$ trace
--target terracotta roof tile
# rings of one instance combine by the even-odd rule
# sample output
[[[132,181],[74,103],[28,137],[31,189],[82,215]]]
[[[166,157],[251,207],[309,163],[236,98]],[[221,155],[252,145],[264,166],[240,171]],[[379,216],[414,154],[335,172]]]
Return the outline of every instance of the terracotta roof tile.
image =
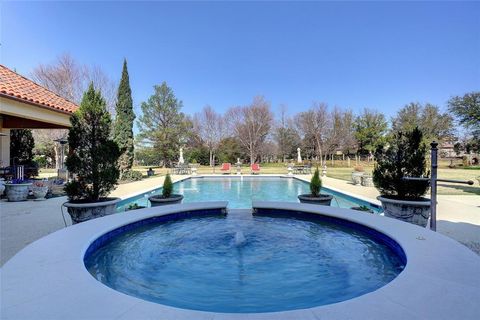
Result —
[[[77,105],[63,98],[49,90],[22,76],[0,64],[0,96],[17,100],[23,101],[27,103],[32,104],[67,113],[73,113],[78,107]]]

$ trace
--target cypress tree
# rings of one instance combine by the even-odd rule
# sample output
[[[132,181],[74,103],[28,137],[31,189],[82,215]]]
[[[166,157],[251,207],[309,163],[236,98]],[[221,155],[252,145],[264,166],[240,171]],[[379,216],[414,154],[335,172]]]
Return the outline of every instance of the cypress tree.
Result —
[[[107,196],[114,188],[117,182],[119,175],[119,171],[117,163],[120,153],[117,145],[111,138],[111,120],[110,115],[106,108],[106,103],[100,92],[95,90],[92,82],[88,89],[84,94],[80,106],[70,118],[71,126],[68,137],[69,151],[66,162],[67,169],[76,176],[74,179],[66,184],[65,189],[70,201],[78,201],[95,202]]]
[[[135,117],[132,98],[126,59],[124,61],[121,80],[119,86],[117,95],[116,112],[116,116],[114,126],[114,141],[117,143],[121,153],[119,160],[119,164],[121,175],[131,170],[134,158],[134,146],[133,125]]]

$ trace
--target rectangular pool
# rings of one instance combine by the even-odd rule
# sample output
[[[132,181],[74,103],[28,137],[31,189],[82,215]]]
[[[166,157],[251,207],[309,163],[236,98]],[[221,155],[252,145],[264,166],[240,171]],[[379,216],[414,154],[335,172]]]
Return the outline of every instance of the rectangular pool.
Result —
[[[266,177],[264,176],[256,177],[230,176],[228,177],[204,177],[190,178],[174,183],[174,193],[178,193],[184,195],[183,203],[207,201],[229,201],[228,207],[233,209],[242,208],[251,208],[253,201],[275,201],[298,202],[297,196],[300,194],[309,193],[309,183],[294,178],[272,177]],[[376,205],[323,187],[321,193],[330,194],[334,196],[331,205],[336,207],[349,208],[355,206],[365,206],[369,207],[376,212],[380,212],[381,208]],[[122,212],[131,205],[135,203],[141,206],[150,206],[148,199],[149,196],[161,193],[161,186],[160,188],[129,198],[122,200],[117,206],[117,211]]]

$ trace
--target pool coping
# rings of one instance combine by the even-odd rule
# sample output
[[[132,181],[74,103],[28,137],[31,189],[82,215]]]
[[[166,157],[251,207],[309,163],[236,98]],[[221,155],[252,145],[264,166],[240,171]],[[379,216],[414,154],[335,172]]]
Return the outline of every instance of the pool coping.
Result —
[[[253,314],[215,313],[181,309],[158,304],[123,294],[104,285],[93,278],[84,266],[83,257],[90,244],[105,233],[134,222],[152,217],[187,211],[218,208],[225,209],[228,204],[224,202],[192,203],[134,210],[89,221],[66,228],[49,235],[29,245],[6,263],[0,271],[2,282],[1,319],[89,319],[93,318],[112,319],[266,319],[436,319],[476,319],[480,314],[480,305],[477,300],[480,295],[480,258],[465,247],[453,240],[424,228],[377,215],[367,214],[348,209],[286,202],[254,202],[253,207],[309,212],[343,219],[360,224],[378,231],[393,239],[403,248],[408,261],[404,270],[391,282],[377,290],[350,300],[309,309]]]

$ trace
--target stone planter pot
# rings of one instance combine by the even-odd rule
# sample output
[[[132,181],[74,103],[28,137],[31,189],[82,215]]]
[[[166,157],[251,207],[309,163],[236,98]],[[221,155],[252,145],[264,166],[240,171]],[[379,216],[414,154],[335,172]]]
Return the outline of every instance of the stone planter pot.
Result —
[[[34,195],[36,199],[45,199],[45,197],[48,192],[48,186],[39,187],[35,187],[35,185],[32,189]]]
[[[170,194],[172,195],[168,198],[163,198],[162,195],[157,195],[151,196],[148,198],[150,202],[152,207],[167,205],[177,204],[181,203],[183,199],[183,195],[177,194]]]
[[[352,172],[352,181],[354,185],[361,185],[362,179],[363,174],[364,176],[364,172],[360,172],[354,171],[356,172]]]
[[[373,179],[371,175],[365,174],[361,176],[361,185],[364,186],[369,187],[373,187]]]
[[[19,184],[5,184],[7,200],[11,202],[26,201],[28,196],[29,190],[32,183],[23,183]]]
[[[71,217],[73,224],[74,224],[101,217],[112,214],[116,212],[116,204],[122,199],[118,198],[108,198],[103,201],[86,203],[88,202],[82,203],[68,202],[63,205],[68,208],[67,210]]]
[[[333,196],[331,195],[321,194],[317,197],[313,196],[310,194],[300,194],[302,195],[298,195],[298,200],[299,199],[301,203],[305,203],[321,205],[330,206]]]
[[[426,227],[428,220],[430,216],[430,199],[423,198],[417,201],[399,200],[387,198],[382,196],[376,198],[381,201],[385,216],[394,218],[403,221],[418,225],[424,227]]]

